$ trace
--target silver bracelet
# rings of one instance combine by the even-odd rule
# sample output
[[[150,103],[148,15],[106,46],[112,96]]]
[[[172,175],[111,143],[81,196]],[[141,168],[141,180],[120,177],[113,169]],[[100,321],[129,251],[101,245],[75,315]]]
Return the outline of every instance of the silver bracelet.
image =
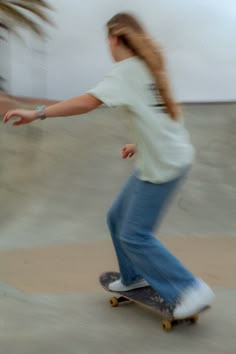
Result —
[[[42,106],[37,106],[36,109],[38,112],[37,117],[38,119],[43,120],[47,118],[45,114],[45,111],[44,111],[46,107],[45,105],[40,105]]]

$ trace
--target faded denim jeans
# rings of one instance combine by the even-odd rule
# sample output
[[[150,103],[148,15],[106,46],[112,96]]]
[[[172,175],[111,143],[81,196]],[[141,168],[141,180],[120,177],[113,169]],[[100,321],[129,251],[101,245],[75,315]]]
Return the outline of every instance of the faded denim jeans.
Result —
[[[142,181],[134,174],[130,176],[108,213],[107,220],[117,257],[120,270],[121,279],[124,284],[128,285],[135,281],[143,278],[169,303],[175,303],[186,288],[192,286],[196,280],[195,276],[189,271],[184,266],[174,255],[169,252],[153,234],[155,228],[160,224],[161,218],[179,185],[186,175],[186,170],[180,177],[167,183],[157,184]]]

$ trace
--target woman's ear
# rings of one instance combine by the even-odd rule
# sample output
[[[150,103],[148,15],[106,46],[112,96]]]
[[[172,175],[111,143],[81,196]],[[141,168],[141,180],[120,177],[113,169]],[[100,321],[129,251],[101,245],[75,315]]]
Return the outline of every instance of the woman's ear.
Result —
[[[111,36],[110,39],[112,43],[113,47],[114,46],[120,45],[121,42],[118,36]]]
[[[121,39],[117,36],[118,37],[115,37],[116,44],[117,46],[121,44],[122,43]]]

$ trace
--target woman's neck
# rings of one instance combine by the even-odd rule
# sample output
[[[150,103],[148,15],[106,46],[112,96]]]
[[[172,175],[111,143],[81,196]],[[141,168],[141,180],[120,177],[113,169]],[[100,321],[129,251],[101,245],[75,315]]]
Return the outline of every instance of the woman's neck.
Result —
[[[120,46],[119,51],[118,49],[115,57],[115,61],[118,62],[123,60],[128,59],[135,56],[133,52],[134,51],[132,51],[126,47],[124,46]]]

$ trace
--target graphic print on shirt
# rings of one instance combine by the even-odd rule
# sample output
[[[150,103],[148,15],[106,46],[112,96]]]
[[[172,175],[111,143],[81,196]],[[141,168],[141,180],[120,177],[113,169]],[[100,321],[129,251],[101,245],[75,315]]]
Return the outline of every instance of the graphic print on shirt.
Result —
[[[150,106],[158,108],[159,113],[160,111],[167,114],[167,111],[164,103],[159,92],[156,87],[156,85],[155,83],[151,83],[147,85],[148,87],[148,89],[151,93],[152,101],[150,105]]]

